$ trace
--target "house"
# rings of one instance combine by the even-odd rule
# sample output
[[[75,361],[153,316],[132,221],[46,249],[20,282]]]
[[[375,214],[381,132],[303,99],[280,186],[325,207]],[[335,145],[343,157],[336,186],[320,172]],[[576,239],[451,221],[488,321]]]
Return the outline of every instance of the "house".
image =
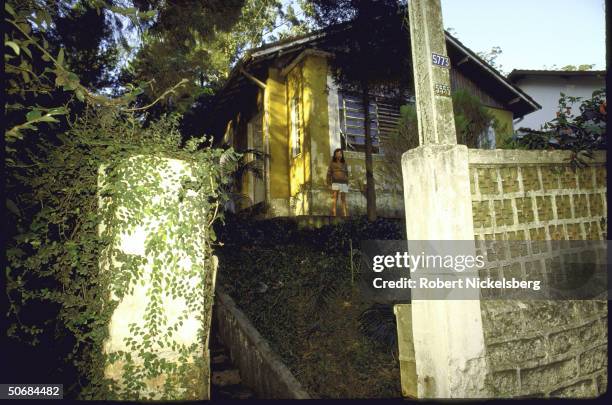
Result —
[[[591,98],[593,91],[605,88],[605,71],[574,71],[552,70],[513,70],[508,76],[508,80],[528,94],[541,105],[542,109],[533,112],[524,116],[522,120],[515,122],[515,129],[523,127],[539,130],[543,124],[555,118],[558,110],[558,101],[561,93],[574,97]],[[575,114],[579,113],[579,105],[574,105],[572,111]]]
[[[350,215],[365,214],[366,205],[364,192],[365,172],[363,123],[363,107],[359,97],[343,86],[335,83],[329,61],[333,54],[327,45],[338,30],[350,29],[350,25],[339,28],[327,29],[265,45],[250,51],[237,63],[224,87],[218,92],[206,114],[213,125],[207,131],[215,135],[217,143],[232,146],[238,150],[255,149],[265,152],[267,156],[263,161],[263,176],[247,175],[242,180],[239,191],[249,197],[238,208],[262,206],[266,217],[287,216],[327,216],[330,211],[330,192],[325,184],[327,169],[334,149],[343,148],[349,169],[350,191],[347,197]],[[465,89],[479,97],[505,129],[493,137],[498,140],[511,134],[513,120],[535,111],[539,105],[451,35],[446,33],[448,55],[451,63],[451,91]],[[397,126],[401,104],[415,102],[409,89],[399,94],[372,93],[369,111],[375,116],[372,125],[374,152],[373,158],[378,216],[402,218],[404,210],[402,185],[384,181],[378,170],[384,162],[385,137]]]

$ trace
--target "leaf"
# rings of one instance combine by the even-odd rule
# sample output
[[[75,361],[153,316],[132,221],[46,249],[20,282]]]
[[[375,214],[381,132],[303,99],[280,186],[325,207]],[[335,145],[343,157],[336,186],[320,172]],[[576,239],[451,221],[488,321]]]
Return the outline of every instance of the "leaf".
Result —
[[[18,55],[20,54],[20,49],[18,45],[15,42],[11,41],[7,41],[6,43],[5,41],[5,45],[11,47],[17,56]]]
[[[6,205],[9,211],[13,212],[16,215],[20,217],[21,215],[19,208],[17,206],[12,200],[8,199],[6,201]]]
[[[45,115],[45,116],[40,117],[38,121],[43,122],[50,122],[55,123],[59,122],[59,121],[50,115]]]
[[[31,32],[31,28],[29,24],[18,24],[19,28],[24,32],[27,34],[30,34]]]
[[[56,57],[57,63],[58,65],[63,66],[64,58],[64,49],[62,48],[60,48],[57,58]]]
[[[29,58],[32,58],[32,54],[27,45],[29,44],[23,44],[21,47],[22,50],[27,54]]]
[[[57,107],[59,108],[54,108],[50,110],[49,110],[47,114],[50,115],[67,114],[68,112],[68,110],[64,107]]]
[[[5,3],[5,10],[10,14],[13,16],[16,16],[16,14],[13,8],[7,3]]]
[[[84,101],[85,98],[84,95],[83,91],[80,89],[76,89],[75,94],[76,96],[79,101]]]
[[[37,119],[41,117],[42,115],[41,111],[39,110],[32,110],[26,114],[26,117],[27,121],[32,121]]]
[[[58,87],[63,86],[66,82],[66,77],[63,75],[57,75],[55,81],[55,86]]]

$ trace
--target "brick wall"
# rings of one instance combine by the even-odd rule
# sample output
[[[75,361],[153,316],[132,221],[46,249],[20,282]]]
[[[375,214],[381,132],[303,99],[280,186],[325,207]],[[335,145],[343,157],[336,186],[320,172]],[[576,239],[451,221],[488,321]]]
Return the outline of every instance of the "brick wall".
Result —
[[[531,396],[552,397],[593,397],[607,390],[607,301],[586,300],[580,301],[550,301],[482,300],[481,304],[487,359],[490,368],[489,383],[493,395],[503,397]],[[598,153],[588,167],[574,170],[568,165],[569,152],[551,151],[470,150],[469,156],[475,240],[605,240],[607,231],[605,223],[607,218],[605,153]],[[544,259],[518,261],[500,271],[504,274],[525,275],[530,266],[551,266]]]

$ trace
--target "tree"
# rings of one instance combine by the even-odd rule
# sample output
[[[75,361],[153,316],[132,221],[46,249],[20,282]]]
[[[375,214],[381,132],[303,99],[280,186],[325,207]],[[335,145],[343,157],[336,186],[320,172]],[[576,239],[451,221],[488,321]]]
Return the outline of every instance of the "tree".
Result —
[[[407,11],[404,3],[390,0],[343,0],[339,1],[319,0],[312,0],[314,18],[323,27],[338,27],[329,38],[330,47],[335,55],[331,62],[337,84],[359,88],[364,110],[366,185],[367,217],[371,222],[377,218],[376,205],[376,197],[372,157],[373,150],[371,130],[371,117],[369,113],[370,94],[373,90],[388,87],[406,87],[411,78],[410,69],[409,43],[407,26],[403,24]],[[340,23],[345,29],[340,28]]]
[[[274,31],[280,31],[276,34],[270,33],[264,36],[266,42],[281,40],[287,38],[306,34],[313,31],[317,28],[314,19],[314,10],[312,4],[307,0],[293,0],[292,2],[287,4],[285,10],[280,10],[276,26],[274,27]],[[295,4],[299,8],[296,12]],[[281,27],[286,29],[279,30]]]
[[[189,1],[135,0],[135,4],[141,12],[158,10],[157,18],[148,28],[142,44],[135,58],[123,72],[123,80],[130,82],[146,82],[145,91],[140,97],[140,102],[145,103],[156,98],[172,83],[185,79],[187,84],[178,92],[165,101],[171,109],[177,109],[183,112],[189,109],[198,97],[212,94],[218,90],[228,76],[233,66],[245,50],[260,45],[265,34],[274,29],[277,16],[282,10],[281,0],[219,0]]]
[[[114,15],[130,16],[136,21],[151,15],[115,5],[112,1],[84,0],[70,2],[10,0],[4,4],[4,57],[6,76],[5,152],[7,173],[5,177],[7,220],[1,236],[7,239],[6,295],[9,301],[8,315],[13,322],[6,334],[22,342],[10,347],[19,361],[36,362],[37,367],[28,369],[28,378],[47,380],[53,372],[65,370],[63,360],[72,360],[74,366],[95,367],[90,359],[76,356],[91,344],[90,333],[100,319],[92,322],[92,312],[82,310],[85,292],[97,280],[87,275],[99,273],[98,257],[83,249],[83,232],[89,232],[96,250],[99,246],[95,224],[97,210],[96,181],[99,161],[87,152],[102,151],[112,158],[111,148],[130,141],[128,131],[137,132],[138,121],[126,113],[133,112],[134,86],[127,88],[122,97],[111,98],[104,93],[112,82],[112,71],[117,59],[116,32],[111,28]],[[96,123],[84,119],[90,129],[86,134],[73,128],[85,110],[112,112]],[[35,345],[41,341],[56,349],[31,352],[23,349],[25,344]],[[65,395],[85,381],[66,375]],[[115,137],[114,142],[99,139],[103,131]],[[122,130],[113,131],[111,125],[120,121]],[[45,360],[57,360],[56,355],[62,364],[45,364]],[[74,265],[76,256],[82,265]]]
[[[484,61],[499,72],[505,76],[506,74],[503,69],[503,66],[497,62],[497,59],[503,52],[500,46],[494,46],[488,51],[481,51],[476,54]]]
[[[456,124],[457,140],[458,144],[464,144],[471,148],[478,148],[480,135],[491,125],[497,130],[500,125],[479,98],[461,89],[452,93],[454,119]],[[397,128],[386,141],[385,156],[385,161],[381,169],[385,177],[392,179],[397,184],[403,184],[401,168],[401,161],[403,153],[408,150],[419,146],[419,139],[416,108],[413,104],[407,104],[400,107],[400,117]]]
[[[112,19],[118,15],[129,17],[136,21],[152,17],[152,13],[139,13],[134,9],[114,5],[112,0],[81,0],[68,4],[51,1],[23,2],[12,0],[5,3],[5,50],[4,59],[7,76],[7,99],[5,121],[5,139],[8,144],[20,141],[40,128],[48,129],[50,124],[59,124],[61,117],[69,113],[70,108],[86,103],[127,108],[139,91],[131,84],[127,85],[122,98],[110,99],[99,90],[110,84],[109,74],[116,57],[116,31],[108,29]],[[84,32],[85,39],[79,36],[78,32]],[[7,152],[17,150],[9,146]]]
[[[574,71],[587,71],[592,70],[594,69],[596,65],[594,64],[588,64],[572,65],[572,64],[561,67],[555,64],[549,66],[544,64],[543,69],[548,70]]]

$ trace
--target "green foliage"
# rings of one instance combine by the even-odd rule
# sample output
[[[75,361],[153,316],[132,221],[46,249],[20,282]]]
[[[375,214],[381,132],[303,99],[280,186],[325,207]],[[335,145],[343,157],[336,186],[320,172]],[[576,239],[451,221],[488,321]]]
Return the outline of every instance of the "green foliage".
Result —
[[[175,297],[185,298],[190,310],[202,314],[200,334],[208,331],[210,300],[211,246],[216,237],[210,226],[219,215],[218,207],[227,197],[223,191],[231,179],[231,172],[238,158],[233,152],[199,147],[205,139],[192,140],[182,148],[177,116],[168,116],[143,129],[136,117],[111,109],[90,109],[55,143],[43,139],[31,165],[10,168],[7,202],[15,228],[7,250],[8,267],[6,271],[10,321],[8,336],[35,346],[64,347],[67,352],[58,352],[77,373],[77,381],[65,387],[67,397],[109,399],[124,395],[138,400],[137,390],[143,386],[143,379],[165,372],[187,381],[193,369],[184,365],[194,349],[173,344],[173,334],[183,318],[167,320],[163,308],[161,290],[171,290]],[[104,353],[102,344],[107,337],[109,319],[119,299],[133,289],[136,282],[151,284],[144,326],[131,325],[132,333],[144,337],[144,345],[137,346],[134,340],[125,343],[145,361],[143,366],[127,353]],[[116,230],[141,224],[141,214],[152,211],[164,213],[163,221],[146,241],[146,251],[154,258],[150,274],[142,273],[143,259],[139,256],[125,254],[117,247]],[[166,158],[182,159],[193,167],[192,177],[182,180],[182,190],[177,197],[183,200],[183,209],[173,200],[155,200],[161,193],[155,186],[161,179],[152,172],[143,172],[148,164],[160,169],[168,162]],[[163,270],[174,266],[182,257],[161,249],[168,240],[181,241],[187,246],[196,244],[196,237],[206,249],[196,252],[182,250],[182,254],[193,262],[192,270],[181,275]],[[107,361],[121,361],[128,385],[119,388],[104,377],[103,370]],[[168,345],[182,354],[177,363],[167,362],[158,355]],[[176,395],[177,380],[169,379],[165,393],[169,399]],[[191,288],[188,281],[195,277],[200,288]],[[127,207],[124,215],[115,215],[119,206]]]
[[[503,52],[500,46],[493,46],[490,50],[486,51],[477,52],[477,55],[484,61],[503,75],[507,74],[502,70],[503,66],[497,62],[497,59]]]
[[[292,3],[288,3],[286,9],[279,14],[282,22],[275,27],[278,28],[286,26],[288,28],[282,30],[276,35],[271,33],[270,35],[266,37],[266,42],[280,40],[300,35],[308,34],[316,29],[316,25],[314,22],[314,6],[307,0],[294,0]],[[297,5],[302,12],[301,16],[296,10],[293,5]]]
[[[507,148],[532,149],[559,149],[572,151],[571,164],[576,167],[581,167],[587,164],[585,157],[593,156],[593,150],[606,149],[606,119],[607,115],[605,89],[600,89],[593,92],[591,98],[585,100],[580,97],[569,96],[563,93],[560,94],[558,110],[555,118],[544,124],[542,128],[538,130],[527,128],[520,128],[508,142],[503,146]],[[579,102],[579,114],[573,114],[572,107]]]
[[[567,65],[562,67],[561,70],[568,71],[586,71],[591,70],[594,68],[595,64],[582,64],[577,66],[575,65]]]
[[[552,70],[573,71],[586,71],[593,70],[596,65],[594,64],[590,64],[570,65],[566,65],[562,67],[559,68],[556,64],[554,64],[550,66],[544,66],[544,69]]]
[[[395,315],[392,306],[384,304],[373,304],[361,313],[359,317],[360,325],[360,330],[374,342],[388,349],[394,350],[397,346],[397,327]]]
[[[474,148],[478,147],[479,137],[491,124],[494,119],[493,115],[489,112],[477,96],[470,94],[467,90],[459,89],[452,94],[454,116],[458,143],[467,145],[469,147]]]
[[[115,51],[108,38],[111,34],[99,15],[106,13],[126,15],[136,18],[138,13],[133,10],[115,6],[109,2],[97,0],[83,0],[68,7],[62,3],[60,8],[55,2],[20,2],[12,0],[5,3],[5,24],[7,28],[4,38],[5,45],[10,51],[3,54],[7,79],[6,93],[8,100],[6,107],[6,150],[10,155],[21,146],[14,144],[41,130],[48,130],[51,125],[60,123],[59,118],[67,115],[74,104],[82,104],[111,106],[129,111],[129,106],[143,90],[137,86],[128,86],[122,97],[111,99],[87,86],[102,86],[107,84],[102,76],[112,67],[107,65],[116,59]],[[91,31],[88,39],[77,38],[72,30],[80,25]],[[164,91],[171,93],[176,87]]]
[[[265,32],[272,30],[282,4],[279,0],[238,0],[224,1],[214,0],[185,2],[177,1],[140,0],[135,2],[140,10],[158,10],[157,17],[144,35],[142,45],[134,59],[124,71],[124,80],[148,83],[140,97],[142,103],[146,103],[160,96],[166,88],[179,81],[185,79],[187,84],[179,92],[163,99],[165,107],[183,112],[190,108],[195,100],[202,96],[210,95],[219,88],[228,76],[232,67],[245,50],[260,45]]]
[[[454,116],[458,143],[466,145],[471,148],[477,148],[480,136],[491,124],[498,131],[499,123],[476,96],[472,95],[465,90],[459,89],[452,94]],[[403,184],[401,165],[401,161],[403,153],[419,145],[418,123],[416,110],[416,106],[412,104],[400,106],[400,116],[397,128],[384,142],[385,163],[379,169],[384,176],[393,180],[394,184]]]

